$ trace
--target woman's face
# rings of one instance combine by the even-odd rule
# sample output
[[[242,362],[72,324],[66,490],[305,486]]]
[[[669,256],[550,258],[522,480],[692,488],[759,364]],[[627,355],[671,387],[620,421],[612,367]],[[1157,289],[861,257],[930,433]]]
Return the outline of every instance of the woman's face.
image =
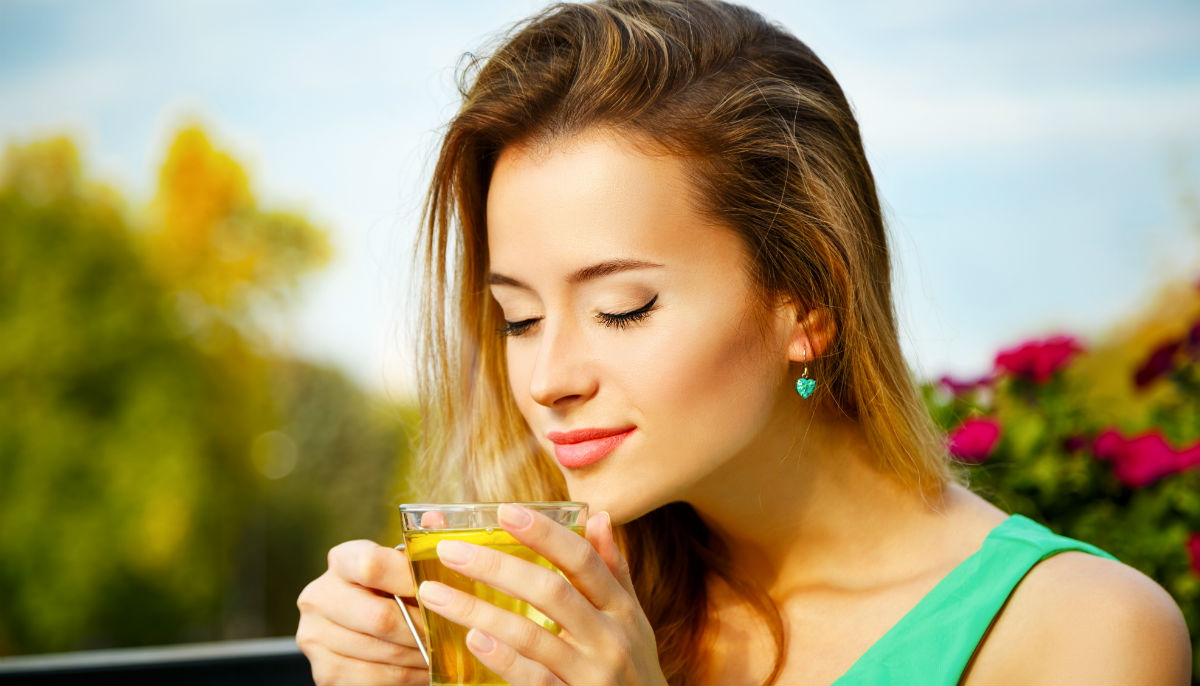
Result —
[[[594,131],[540,148],[509,147],[499,156],[490,185],[487,206],[490,288],[507,322],[506,354],[512,393],[527,423],[545,450],[557,459],[572,497],[625,522],[669,502],[682,500],[716,470],[742,455],[761,435],[789,382],[787,348],[795,318],[786,308],[765,312],[748,276],[746,246],[731,229],[715,225],[694,207],[683,164],[676,156],[647,156],[617,134]]]

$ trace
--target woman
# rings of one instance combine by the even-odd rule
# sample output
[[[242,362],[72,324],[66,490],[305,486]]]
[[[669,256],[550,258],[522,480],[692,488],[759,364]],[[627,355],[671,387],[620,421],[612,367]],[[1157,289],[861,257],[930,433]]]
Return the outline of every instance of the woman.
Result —
[[[467,643],[480,660],[511,683],[1188,683],[1191,648],[1179,609],[1156,583],[1101,550],[999,510],[965,488],[963,475],[949,462],[903,363],[891,301],[888,249],[875,188],[850,107],[830,72],[803,43],[745,8],[711,2],[613,2],[552,7],[515,29],[488,59],[474,62],[463,81],[464,104],[446,133],[428,199],[421,258],[426,269],[423,399],[427,480],[434,498],[487,501],[572,498],[590,503],[586,540],[509,505],[504,527],[558,565],[572,583],[489,549],[441,544],[439,555],[448,566],[533,603],[565,628],[559,636],[437,584],[421,585],[425,606],[471,629]],[[390,595],[415,595],[403,554],[365,540],[334,547],[327,572],[303,590],[298,638],[319,683],[424,683],[424,665]]]

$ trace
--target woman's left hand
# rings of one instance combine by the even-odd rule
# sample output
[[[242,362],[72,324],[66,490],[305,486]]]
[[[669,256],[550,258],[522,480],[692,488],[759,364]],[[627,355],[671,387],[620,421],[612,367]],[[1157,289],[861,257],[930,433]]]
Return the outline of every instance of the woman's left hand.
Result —
[[[515,538],[549,560],[561,573],[492,549],[459,541],[441,541],[436,549],[443,564],[453,570],[531,604],[562,627],[558,636],[526,618],[431,580],[421,584],[418,594],[427,609],[468,628],[467,647],[484,665],[512,684],[581,684],[665,684],[652,627],[636,598],[627,563],[613,541],[612,524],[606,512],[591,516],[586,524],[586,539],[539,513],[509,503],[500,508],[500,524]]]

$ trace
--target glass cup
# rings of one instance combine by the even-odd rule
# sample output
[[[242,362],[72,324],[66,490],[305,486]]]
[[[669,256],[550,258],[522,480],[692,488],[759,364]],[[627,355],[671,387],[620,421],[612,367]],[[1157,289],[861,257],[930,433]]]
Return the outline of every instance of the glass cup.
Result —
[[[469,504],[404,504],[399,506],[404,544],[416,586],[427,580],[437,581],[527,618],[554,633],[558,633],[559,627],[542,613],[528,604],[447,568],[437,557],[436,546],[440,540],[455,539],[491,548],[557,571],[549,561],[518,541],[501,527],[498,520],[499,503],[473,503]],[[424,640],[417,636],[430,667],[430,686],[506,684],[503,679],[480,663],[466,647],[466,629],[430,611],[419,602],[426,629]],[[587,504],[578,502],[522,502],[517,504],[542,514],[582,536],[587,518]]]

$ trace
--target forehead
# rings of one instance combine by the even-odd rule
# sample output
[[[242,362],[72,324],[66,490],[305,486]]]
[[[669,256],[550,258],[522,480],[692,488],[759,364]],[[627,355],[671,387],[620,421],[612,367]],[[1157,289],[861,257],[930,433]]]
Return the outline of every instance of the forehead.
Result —
[[[709,264],[716,257],[741,257],[741,242],[730,228],[716,225],[697,208],[685,160],[657,152],[617,133],[597,130],[536,146],[512,146],[500,152],[487,194],[487,234],[492,270],[528,274],[535,267],[568,268],[582,260],[633,258],[660,261],[671,258],[690,261],[697,267],[722,268],[721,264]]]

